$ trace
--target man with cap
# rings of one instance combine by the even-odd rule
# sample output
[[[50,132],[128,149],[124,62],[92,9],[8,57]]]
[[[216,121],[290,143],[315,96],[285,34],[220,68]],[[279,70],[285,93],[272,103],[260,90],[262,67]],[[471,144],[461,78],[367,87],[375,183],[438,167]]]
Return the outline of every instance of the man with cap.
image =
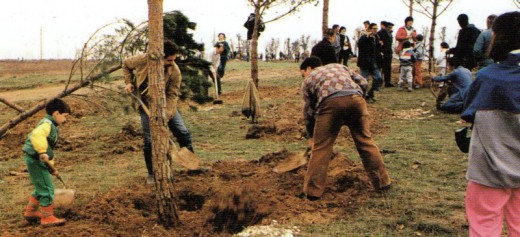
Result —
[[[394,24],[386,21],[382,21],[381,24],[383,27],[377,33],[382,44],[381,50],[382,54],[382,59],[380,67],[382,71],[382,75],[384,82],[384,87],[394,87],[391,81],[391,64],[393,55],[392,44],[393,40],[392,31]]]
[[[398,46],[395,53],[399,54],[402,49],[404,41],[408,41],[411,42],[415,47],[416,35],[416,31],[413,26],[414,20],[411,16],[409,16],[405,18],[405,25],[399,28],[397,32],[396,33],[396,39],[398,42]]]

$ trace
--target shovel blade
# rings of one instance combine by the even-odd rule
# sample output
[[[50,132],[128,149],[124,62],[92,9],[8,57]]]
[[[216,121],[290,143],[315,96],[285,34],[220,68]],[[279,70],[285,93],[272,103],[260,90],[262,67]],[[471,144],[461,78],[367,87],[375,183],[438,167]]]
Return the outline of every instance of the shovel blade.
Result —
[[[199,170],[200,168],[200,164],[201,162],[199,157],[185,147],[183,147],[177,152],[173,152],[174,155],[172,157],[173,161],[176,163],[189,170]]]
[[[276,173],[283,173],[295,170],[307,164],[307,161],[306,154],[302,152],[303,153],[294,154],[289,156],[277,164],[277,166],[272,170]]]
[[[53,205],[54,203],[55,207],[62,208],[70,208],[74,202],[75,190],[71,189],[55,189],[55,193]]]

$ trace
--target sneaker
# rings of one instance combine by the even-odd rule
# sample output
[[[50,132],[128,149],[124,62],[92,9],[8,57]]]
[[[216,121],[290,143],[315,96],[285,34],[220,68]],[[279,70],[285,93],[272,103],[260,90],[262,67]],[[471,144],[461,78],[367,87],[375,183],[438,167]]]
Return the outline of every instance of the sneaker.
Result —
[[[154,176],[151,174],[150,173],[147,177],[146,181],[146,185],[154,185],[155,181],[154,180]]]
[[[410,92],[414,91],[413,90],[413,88],[412,87],[408,87],[407,91]]]
[[[370,97],[368,98],[366,98],[367,103],[375,103],[376,101],[374,98]]]
[[[385,84],[385,87],[395,87],[395,85],[391,84]]]
[[[421,88],[421,85],[415,85],[414,88],[417,89]]]

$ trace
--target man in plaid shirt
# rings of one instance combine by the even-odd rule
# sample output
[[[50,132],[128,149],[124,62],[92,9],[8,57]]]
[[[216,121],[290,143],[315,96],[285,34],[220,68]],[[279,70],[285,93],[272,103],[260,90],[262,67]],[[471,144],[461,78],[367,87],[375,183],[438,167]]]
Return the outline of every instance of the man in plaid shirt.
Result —
[[[330,64],[323,66],[320,59],[316,57],[310,57],[303,61],[300,67],[301,74],[304,79],[301,85],[304,102],[304,118],[306,125],[308,137],[312,139],[312,146],[311,155],[304,181],[303,193],[310,200],[316,200],[321,197],[325,189],[328,166],[333,157],[333,146],[342,125],[348,126],[367,173],[375,189],[379,191],[384,191],[390,188],[391,181],[387,172],[381,155],[370,134],[369,117],[366,101],[363,97],[363,89],[367,84],[367,80],[344,65],[338,64]]]

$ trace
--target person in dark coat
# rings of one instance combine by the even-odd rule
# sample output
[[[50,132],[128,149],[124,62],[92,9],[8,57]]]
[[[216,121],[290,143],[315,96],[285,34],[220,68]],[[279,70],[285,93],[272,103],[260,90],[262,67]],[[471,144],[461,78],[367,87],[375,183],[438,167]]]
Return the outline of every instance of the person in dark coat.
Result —
[[[364,35],[360,38],[358,43],[359,53],[357,64],[361,71],[361,75],[368,80],[369,76],[373,78],[371,87],[367,91],[365,96],[367,100],[367,102],[372,103],[376,101],[375,99],[374,92],[379,90],[382,84],[382,79],[380,71],[377,65],[377,58],[380,54],[380,50],[378,38],[376,37],[378,28],[376,23],[370,23],[368,35]]]
[[[319,58],[322,62],[323,65],[326,65],[330,63],[336,63],[338,62],[334,48],[332,44],[335,40],[336,35],[335,34],[334,30],[330,29],[328,29],[323,40],[314,46],[313,47],[311,51],[311,56],[315,56]]]
[[[466,68],[470,70],[474,68],[477,64],[474,56],[473,49],[475,43],[477,39],[481,32],[480,30],[476,28],[473,24],[469,24],[469,17],[465,14],[461,14],[456,18],[461,28],[458,35],[456,47],[449,50],[448,54],[454,54],[454,57],[460,58],[462,61],[462,65]]]
[[[393,55],[392,45],[393,39],[392,33],[394,24],[390,22],[383,21],[381,24],[386,28],[382,29],[377,33],[382,44],[381,50],[382,54],[381,69],[385,87],[394,87],[391,81],[391,66]]]
[[[255,13],[251,13],[248,18],[244,24],[244,27],[247,28],[247,40],[251,40],[253,32],[255,19]],[[265,29],[265,25],[260,17],[260,21],[258,27],[258,37],[260,37],[260,33],[264,31]]]

